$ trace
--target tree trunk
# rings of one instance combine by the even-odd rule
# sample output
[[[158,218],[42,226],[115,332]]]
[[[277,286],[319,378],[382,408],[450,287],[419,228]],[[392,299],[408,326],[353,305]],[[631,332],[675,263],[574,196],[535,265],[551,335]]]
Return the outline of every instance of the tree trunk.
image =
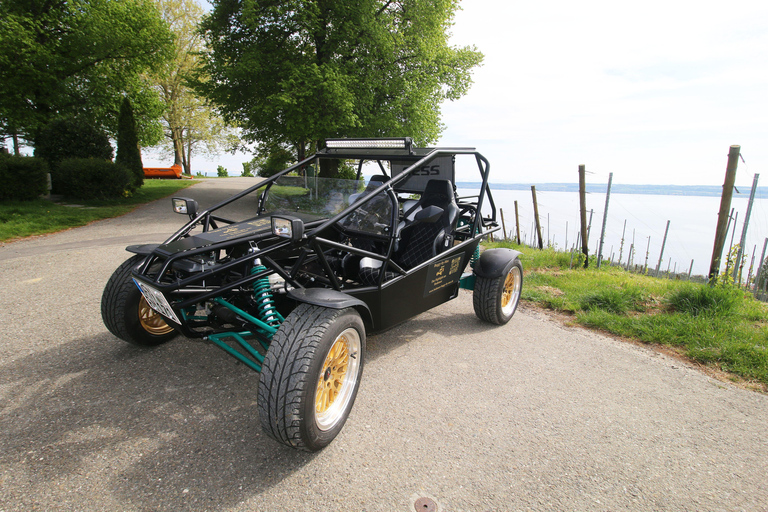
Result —
[[[339,160],[335,159],[320,159],[320,166],[319,177],[328,178],[335,178],[338,176],[339,168]]]
[[[16,156],[20,156],[20,148],[18,135],[14,132],[12,135],[13,144],[14,148],[14,155]]]
[[[178,128],[171,128],[171,136],[174,149],[174,165],[182,165],[183,163],[184,147],[182,133]]]
[[[187,141],[187,151],[184,160],[184,169],[186,174],[191,175],[191,155],[192,145],[191,141]]]
[[[335,178],[338,176],[339,168],[339,163],[340,163],[338,159],[320,159],[319,164],[320,167],[318,176],[325,178]],[[320,147],[320,143],[318,141],[318,147]]]

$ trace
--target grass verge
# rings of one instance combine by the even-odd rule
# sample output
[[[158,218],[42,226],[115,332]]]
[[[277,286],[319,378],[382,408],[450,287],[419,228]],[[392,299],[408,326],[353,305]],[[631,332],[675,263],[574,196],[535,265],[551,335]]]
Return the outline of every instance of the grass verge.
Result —
[[[569,268],[570,254],[556,252],[550,249],[538,250],[503,242],[488,245],[488,247],[508,247],[521,250],[525,276],[522,298],[549,309],[571,315],[575,323],[646,343],[664,345],[696,362],[746,380],[759,384],[761,389],[768,390],[768,307],[754,299],[750,293],[733,287],[711,287],[701,284],[660,279],[629,273],[619,268],[604,266],[600,269]]]
[[[39,199],[32,201],[0,201],[0,241],[4,241],[36,235],[46,234],[84,225],[94,221],[119,216],[129,212],[138,206],[170,195],[179,190],[198,183],[194,180],[146,180],[143,186],[130,197],[104,201],[75,201],[77,206],[64,206],[70,202],[57,203],[44,199]]]

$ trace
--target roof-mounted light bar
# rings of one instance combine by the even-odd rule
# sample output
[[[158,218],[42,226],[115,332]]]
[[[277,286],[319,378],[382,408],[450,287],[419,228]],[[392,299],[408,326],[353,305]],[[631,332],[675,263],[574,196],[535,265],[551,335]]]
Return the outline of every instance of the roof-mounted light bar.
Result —
[[[412,149],[412,139],[409,137],[401,138],[383,138],[361,139],[326,139],[326,149],[393,149],[408,150],[410,153]]]

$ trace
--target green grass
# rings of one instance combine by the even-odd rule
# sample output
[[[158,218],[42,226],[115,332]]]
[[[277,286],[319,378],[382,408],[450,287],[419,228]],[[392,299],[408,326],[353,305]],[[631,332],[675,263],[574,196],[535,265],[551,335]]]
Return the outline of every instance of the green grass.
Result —
[[[574,262],[574,269],[569,269],[570,255],[547,249],[541,251],[508,243],[495,243],[487,247],[511,247],[523,252],[522,260],[525,271],[522,298],[553,310],[570,314],[578,324],[651,344],[665,345],[696,362],[722,370],[744,379],[768,386],[768,307],[754,299],[750,293],[731,286],[711,287],[701,284],[660,279],[629,273],[619,268],[609,267],[583,269]]]
[[[64,201],[60,204],[43,199],[31,201],[0,201],[0,241],[4,241],[54,232],[85,225],[93,221],[119,216],[129,212],[138,206],[170,195],[179,190],[190,186],[197,182],[193,180],[146,180],[143,186],[130,197],[111,200],[89,201]],[[80,206],[64,206],[73,203]]]

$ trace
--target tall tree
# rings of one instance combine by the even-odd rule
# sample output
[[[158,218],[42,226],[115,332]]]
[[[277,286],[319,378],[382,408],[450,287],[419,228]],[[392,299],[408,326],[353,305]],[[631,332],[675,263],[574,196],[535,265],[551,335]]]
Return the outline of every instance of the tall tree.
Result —
[[[6,136],[20,136],[31,142],[42,126],[57,117],[84,117],[115,135],[120,104],[125,93],[132,96],[137,118],[140,122],[140,137],[145,145],[160,134],[158,124],[152,125],[152,119],[159,116],[157,95],[150,90],[142,79],[142,74],[169,57],[172,36],[155,7],[147,0],[0,0],[0,119],[5,120],[0,127]]]
[[[214,154],[224,150],[232,150],[238,147],[240,141],[234,129],[226,125],[210,105],[199,94],[189,87],[187,81],[193,73],[197,72],[200,65],[199,55],[204,49],[204,41],[198,30],[198,25],[203,15],[203,10],[195,0],[156,0],[156,5],[175,36],[173,58],[169,61],[151,77],[164,104],[163,124],[167,142],[164,146],[173,152],[175,164],[182,165],[187,174],[191,174],[191,162],[193,151]]]
[[[452,47],[448,45],[449,31],[459,0],[214,0],[212,12],[204,18],[201,28],[207,43],[205,72],[211,79],[198,82],[197,87],[219,106],[226,120],[242,127],[248,139],[273,145],[288,144],[295,146],[299,160],[304,157],[307,146],[329,137],[412,136],[418,143],[427,144],[436,140],[443,128],[440,119],[440,105],[446,99],[456,99],[466,93],[471,82],[470,70],[481,63],[482,55],[472,47]]]
[[[117,150],[115,158],[115,163],[121,164],[131,171],[133,179],[133,187],[138,188],[143,185],[144,177],[143,167],[136,128],[136,124],[129,98],[125,97],[122,103],[120,110],[117,135]]]

